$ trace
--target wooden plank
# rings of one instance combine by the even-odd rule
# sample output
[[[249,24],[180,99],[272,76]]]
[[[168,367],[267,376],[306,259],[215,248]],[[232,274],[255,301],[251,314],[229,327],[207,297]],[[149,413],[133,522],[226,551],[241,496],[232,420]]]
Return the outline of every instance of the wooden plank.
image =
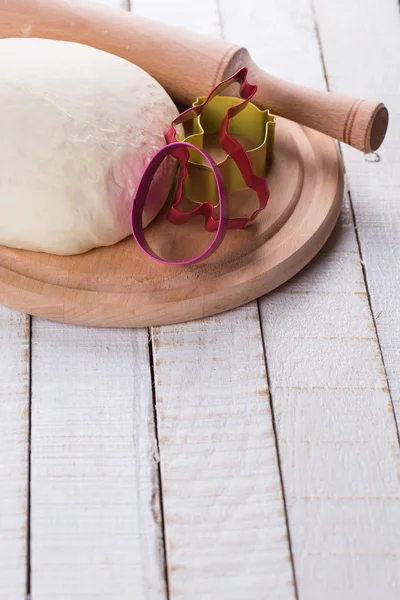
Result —
[[[200,11],[198,5],[196,6],[193,0],[131,0],[131,11],[141,16],[158,20],[167,24],[179,26],[187,28],[202,34],[209,35],[220,36],[221,32],[221,25],[217,5],[217,0],[202,0]]]
[[[236,311],[216,317],[183,325],[153,329],[155,381],[170,599],[174,600],[228,598],[232,600],[253,599],[295,599],[295,594],[269,398],[257,304],[253,303]],[[135,1],[134,11],[143,15],[186,26],[202,33],[220,35],[220,25],[216,2],[208,0],[201,7],[194,1]]]
[[[36,600],[90,600],[132,599],[161,600],[166,598],[164,555],[158,487],[158,461],[154,428],[151,377],[148,350],[148,332],[144,330],[102,330],[65,326],[34,319],[32,341],[32,377],[31,512],[31,579],[32,597]]]
[[[156,394],[170,593],[172,599],[228,598],[232,600],[273,598],[282,599],[295,597],[272,423],[257,306],[253,303],[230,313],[184,325],[155,328],[153,334]]]
[[[29,317],[0,306],[0,598],[18,600],[25,598],[27,583],[28,471],[29,436],[29,347],[30,332]]]
[[[400,587],[398,560],[400,543],[396,533],[400,515],[398,468],[400,459],[396,428],[385,376],[368,302],[351,212],[346,203],[341,225],[325,250],[305,271],[279,290],[261,299],[261,313],[288,513],[299,595],[307,600],[397,599]],[[243,3],[230,0],[222,2],[226,37],[240,40],[251,49],[261,66],[290,79],[322,89],[325,85],[311,7],[308,1],[258,2]],[[344,3],[340,10],[335,2],[326,23],[336,23],[342,10],[341,20],[352,20]],[[343,35],[332,30],[332,54],[342,43]],[[262,45],[254,42],[258,31],[263,32]]]
[[[326,2],[316,1],[316,12],[329,84],[332,89],[341,89],[352,93],[383,100],[388,106],[390,114],[390,124],[386,140],[377,154],[364,157],[343,144],[343,151],[350,191],[355,211],[358,233],[372,305],[398,422],[400,418],[400,319],[398,308],[398,300],[400,293],[399,265],[400,261],[400,211],[399,198],[400,176],[400,150],[398,141],[400,130],[400,91],[399,82],[400,62],[400,33],[399,8],[397,0],[387,0],[377,3],[372,0],[341,0],[333,6]],[[342,40],[338,46],[337,39]]]
[[[164,598],[165,587],[162,578],[162,547],[159,531],[159,507],[157,495],[157,466],[154,456],[153,413],[151,383],[147,349],[148,339],[146,330],[101,330],[76,327],[35,320],[32,333],[32,471],[31,475],[32,579],[32,595],[39,600],[54,598],[81,600],[91,598],[101,599]]]

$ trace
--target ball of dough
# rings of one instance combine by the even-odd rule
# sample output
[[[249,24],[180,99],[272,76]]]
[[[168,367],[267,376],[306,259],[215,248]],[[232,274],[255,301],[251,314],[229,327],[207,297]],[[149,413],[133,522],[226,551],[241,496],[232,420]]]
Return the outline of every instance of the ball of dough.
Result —
[[[0,47],[0,244],[11,247],[66,255],[81,253],[96,247],[114,244],[130,234],[130,214],[132,198],[143,171],[154,154],[165,145],[165,134],[170,123],[179,112],[165,91],[150,75],[128,61],[96,49],[75,43],[37,39],[1,39]],[[173,161],[166,160],[160,168],[151,189],[144,217],[145,226],[155,217],[167,197],[175,172]]]

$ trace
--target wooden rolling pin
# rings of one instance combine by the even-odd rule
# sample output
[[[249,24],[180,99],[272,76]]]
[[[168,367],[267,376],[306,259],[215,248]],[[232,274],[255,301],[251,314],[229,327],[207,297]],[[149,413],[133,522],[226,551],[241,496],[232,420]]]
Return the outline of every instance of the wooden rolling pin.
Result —
[[[271,112],[310,127],[347,143],[365,152],[376,150],[384,139],[388,123],[388,111],[382,103],[351,98],[334,93],[317,91],[286,82],[264,72],[252,60],[246,49],[218,39],[211,38],[136,16],[121,10],[81,0],[0,0],[0,36],[5,37],[37,37],[79,42],[117,55],[137,64],[159,81],[178,104],[189,105],[200,95],[206,94],[221,80],[226,78],[241,67],[247,66],[249,70],[249,81],[258,83],[259,88],[256,98],[256,104],[263,108],[269,108]]]

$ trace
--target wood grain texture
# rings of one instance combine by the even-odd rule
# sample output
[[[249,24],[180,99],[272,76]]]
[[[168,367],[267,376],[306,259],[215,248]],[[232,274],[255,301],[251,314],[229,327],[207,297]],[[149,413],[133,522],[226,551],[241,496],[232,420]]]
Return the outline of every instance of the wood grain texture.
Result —
[[[33,599],[44,600],[53,598],[81,600],[92,598],[104,600],[137,598],[157,600],[166,597],[162,574],[158,500],[156,491],[152,395],[147,349],[147,331],[92,330],[35,320],[32,333],[32,471],[31,475],[32,587]]]
[[[292,283],[261,301],[261,311],[287,502],[299,593],[310,600],[319,598],[349,600],[361,597],[368,600],[397,599],[400,587],[399,564],[400,539],[396,532],[400,517],[399,446],[392,408],[367,298],[350,215],[349,223],[344,222],[329,250]]]
[[[363,157],[343,146],[349,187],[355,212],[358,232],[370,296],[397,418],[400,422],[400,318],[398,309],[400,293],[400,203],[400,151],[399,146],[400,124],[400,93],[399,82],[400,62],[400,24],[398,3],[394,0],[386,0],[380,3],[352,0],[348,2],[337,2],[335,8],[335,28],[330,27],[334,15],[328,2],[316,2],[316,13],[321,39],[329,84],[333,89],[340,88],[346,90],[351,87],[357,92],[367,91],[371,96],[378,90],[391,109],[391,120],[387,140],[378,153]],[[370,34],[372,23],[377,43],[370,44]],[[345,18],[341,12],[344,6],[351,18]],[[342,41],[339,48],[336,43],[338,36]]]
[[[188,266],[164,265],[146,256],[131,236],[118,244],[75,256],[59,256],[18,250],[2,247],[0,251],[0,302],[38,316],[82,325],[129,327],[169,324],[191,320],[219,313],[246,303],[273,289],[291,277],[313,258],[329,236],[339,215],[343,192],[343,176],[341,160],[334,142],[328,137],[289,121],[277,119],[274,160],[268,172],[268,181],[271,197],[265,209],[245,230],[230,230],[217,252],[203,262]],[[163,213],[146,230],[146,238],[156,253],[173,261],[199,255],[215,234],[204,232],[202,218],[191,219],[188,224],[178,227],[168,222]],[[257,205],[254,192],[245,198],[238,192],[239,198],[230,198],[236,216],[250,215]]]
[[[387,110],[380,102],[364,101],[339,95],[317,92],[271,77],[255,65],[245,49],[211,37],[203,37],[187,31],[140,18],[125,15],[121,12],[80,0],[66,3],[62,0],[16,0],[11,3],[3,1],[3,11],[0,3],[0,25],[3,35],[10,37],[23,36],[47,37],[85,43],[118,55],[134,62],[155,77],[177,102],[185,104],[190,104],[221,80],[242,66],[247,66],[259,84],[258,105],[262,107],[268,105],[273,113],[297,122],[349,143],[360,149],[376,149],[383,140],[387,125]],[[186,27],[190,25],[192,19],[181,21]]]
[[[153,329],[156,395],[170,594],[172,600],[229,598],[233,600],[295,599],[284,513],[261,338],[257,305],[253,304],[205,321]]]
[[[253,302],[241,309],[216,317],[187,324],[153,329],[155,387],[162,481],[170,600],[261,599],[277,599],[294,600],[295,594],[270,408],[257,305]],[[148,14],[151,9],[158,18],[172,19],[178,24],[189,23],[204,33],[220,34],[217,2],[207,2],[204,10],[199,11],[196,1],[179,2],[162,0],[162,2],[135,2],[134,10]]]
[[[28,500],[29,411],[29,317],[14,312],[0,306],[0,596],[1,600],[23,600],[26,594],[27,580]]]
[[[397,599],[399,592],[399,538],[396,532],[400,517],[399,446],[391,403],[367,297],[351,212],[346,204],[340,227],[323,251],[305,270],[289,283],[261,300],[261,313],[288,513],[299,595],[308,600]],[[290,1],[262,3],[242,2],[222,2],[225,32],[228,38],[241,34],[240,43],[253,41],[252,52],[262,67],[269,68],[269,62],[287,78],[300,79],[312,86],[323,88],[325,84],[311,6],[305,0],[295,3]],[[338,46],[342,36],[334,30],[337,17],[337,4],[327,25]]]
[[[154,431],[151,374],[148,352],[148,334],[146,330],[103,330],[69,327],[34,319],[32,342],[31,530],[31,587],[33,600],[87,600],[92,598],[98,600],[165,600],[164,562],[158,484],[158,462]]]

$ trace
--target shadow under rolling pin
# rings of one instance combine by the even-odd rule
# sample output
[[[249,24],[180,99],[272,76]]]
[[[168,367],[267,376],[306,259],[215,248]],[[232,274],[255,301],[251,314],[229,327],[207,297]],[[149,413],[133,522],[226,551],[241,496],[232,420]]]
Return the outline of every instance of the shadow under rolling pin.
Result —
[[[366,100],[357,99],[330,92],[321,92],[286,82],[264,72],[252,60],[247,50],[222,40],[212,38],[136,16],[121,10],[81,0],[0,0],[0,30],[2,37],[39,37],[83,43],[119,56],[133,62],[152,75],[168,92],[177,103],[189,106],[198,96],[206,94],[219,82],[243,66],[249,68],[249,81],[257,83],[259,87],[255,103],[262,108],[268,108],[272,113],[300,123],[346,143],[364,152],[374,151],[380,146],[385,136],[388,124],[388,111],[382,103]]]

